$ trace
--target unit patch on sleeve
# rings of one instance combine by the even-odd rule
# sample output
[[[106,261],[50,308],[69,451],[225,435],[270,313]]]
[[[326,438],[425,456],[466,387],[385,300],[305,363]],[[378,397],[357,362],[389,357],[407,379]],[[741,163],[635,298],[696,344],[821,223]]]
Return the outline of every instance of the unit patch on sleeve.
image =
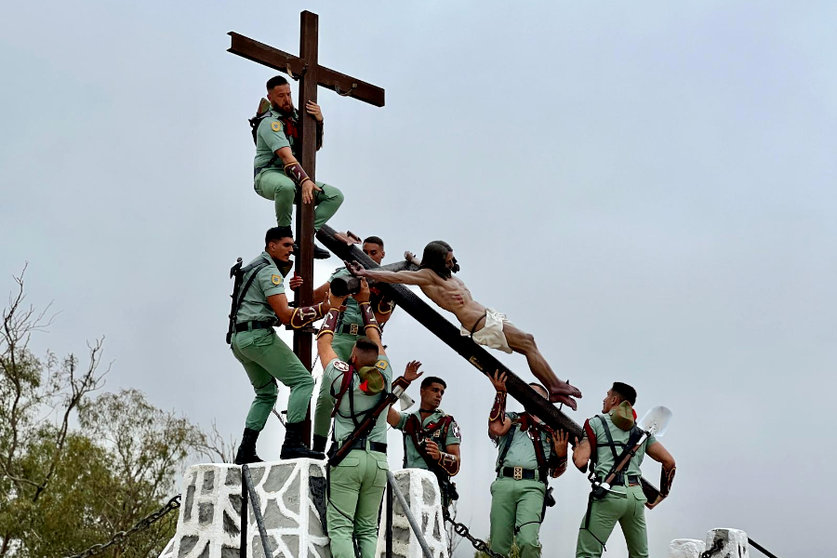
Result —
[[[380,370],[385,370],[389,367],[387,361],[383,360],[379,360],[376,364],[375,366]]]
[[[280,275],[273,274],[271,277],[271,281],[274,285],[278,285],[282,284],[282,276]]]
[[[346,362],[339,360],[336,359],[333,364],[334,368],[339,371],[344,372],[345,372],[349,371],[350,367]]]
[[[276,132],[280,132],[282,129],[282,125],[280,121],[275,121],[271,123],[271,127],[272,131]]]

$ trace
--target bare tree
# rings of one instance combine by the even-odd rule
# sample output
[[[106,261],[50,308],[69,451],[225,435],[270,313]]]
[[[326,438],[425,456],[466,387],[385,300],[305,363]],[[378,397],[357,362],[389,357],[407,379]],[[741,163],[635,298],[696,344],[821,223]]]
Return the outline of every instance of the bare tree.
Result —
[[[49,351],[43,361],[35,357],[29,347],[32,334],[43,330],[50,325],[49,306],[40,311],[26,304],[24,285],[25,266],[20,275],[13,277],[17,287],[10,295],[8,306],[3,312],[2,330],[0,334],[0,445],[0,488],[9,498],[4,504],[24,508],[26,502],[36,504],[47,489],[66,450],[70,417],[87,394],[99,388],[107,371],[100,373],[98,369],[101,361],[102,339],[88,346],[87,365],[81,366],[77,357],[72,354],[60,360]],[[0,558],[6,555],[20,528],[19,519],[12,510],[0,516]],[[35,445],[40,448],[49,447],[49,451],[40,454],[37,466],[24,458]]]

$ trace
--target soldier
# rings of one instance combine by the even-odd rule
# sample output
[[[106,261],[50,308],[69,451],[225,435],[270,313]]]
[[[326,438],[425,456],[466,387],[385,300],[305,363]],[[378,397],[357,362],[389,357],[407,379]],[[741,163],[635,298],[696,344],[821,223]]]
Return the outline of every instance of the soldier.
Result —
[[[369,302],[370,290],[364,279],[359,293],[354,295],[360,310],[366,335],[355,342],[348,362],[340,360],[332,347],[332,339],[343,299],[330,293],[329,298],[332,309],[326,316],[317,337],[318,354],[324,369],[314,422],[314,449],[324,449],[330,422],[328,414],[334,414],[333,449],[349,443],[351,449],[339,464],[329,469],[329,495],[327,509],[327,523],[332,555],[336,558],[355,558],[353,538],[356,542],[362,558],[374,558],[377,544],[378,518],[383,493],[387,483],[387,437],[385,412],[381,412],[374,420],[370,429],[364,433],[358,431],[361,424],[378,406],[391,390],[392,379],[391,368],[380,339],[380,330]],[[418,362],[409,363],[404,376],[408,382],[418,377]]]
[[[551,489],[547,490],[547,477],[559,477],[566,470],[568,435],[563,431],[554,432],[533,415],[528,413],[506,413],[506,374],[495,373],[490,379],[496,391],[495,400],[489,416],[489,436],[497,443],[499,452],[496,464],[497,479],[491,484],[490,539],[491,549],[503,555],[508,555],[515,537],[521,558],[541,557],[541,547],[538,538],[546,507],[554,504],[551,494]],[[538,384],[529,384],[544,397],[548,397],[546,389]]]
[[[646,525],[643,506],[648,504],[642,489],[640,465],[646,455],[662,464],[660,494],[664,496],[668,494],[675,472],[675,460],[667,450],[651,435],[637,447],[627,466],[618,474],[609,491],[598,497],[591,493],[578,536],[576,554],[577,558],[600,557],[613,528],[618,520],[624,534],[629,554],[633,558],[648,557]],[[573,462],[580,471],[586,472],[589,460],[591,469],[599,480],[604,479],[615,467],[617,459],[626,446],[633,446],[641,433],[635,426],[635,414],[632,408],[636,401],[636,390],[629,385],[621,382],[615,382],[603,400],[602,413],[584,422],[584,437],[573,450]]]
[[[351,272],[360,277],[366,277],[386,283],[399,283],[419,286],[423,293],[440,307],[455,314],[461,325],[461,333],[472,338],[475,342],[510,353],[514,351],[524,355],[533,374],[547,387],[550,401],[562,402],[575,410],[577,403],[571,397],[581,397],[581,392],[569,383],[560,381],[538,349],[533,336],[521,330],[506,320],[504,315],[487,308],[475,300],[464,283],[451,274],[458,271],[459,267],[450,245],[443,241],[432,241],[425,247],[421,262],[414,262],[421,268],[416,271],[405,271],[367,270],[355,262],[347,263]]]
[[[247,416],[243,437],[234,462],[240,464],[262,461],[256,453],[256,443],[277,398],[277,379],[290,388],[287,413],[286,436],[280,453],[281,460],[302,457],[323,459],[323,453],[310,451],[303,442],[303,427],[314,385],[313,377],[288,346],[278,337],[273,328],[281,324],[289,324],[294,328],[301,328],[322,317],[330,308],[328,301],[312,306],[293,309],[289,307],[284,288],[284,276],[290,268],[294,242],[289,226],[269,228],[265,237],[265,251],[241,270],[241,283],[233,294],[234,303],[231,315],[231,349],[246,371],[256,394]],[[297,286],[302,279],[296,278]]]
[[[299,114],[293,104],[290,87],[285,77],[277,76],[267,81],[267,97],[270,103],[269,112],[255,117],[260,119],[255,130],[256,154],[254,161],[254,188],[259,195],[274,202],[278,226],[290,226],[292,219],[292,209],[296,199],[301,199],[304,204],[314,203],[314,234],[334,214],[343,202],[344,196],[340,190],[328,184],[311,180],[299,162],[301,153]],[[317,121],[317,150],[322,146],[323,118],[320,106],[309,100],[305,105],[306,112]],[[329,258],[329,252],[315,245],[315,258]]]
[[[461,459],[460,452],[461,436],[460,429],[453,416],[447,414],[439,408],[447,385],[440,377],[428,376],[423,379],[420,388],[420,408],[413,413],[401,413],[390,406],[387,419],[390,425],[404,432],[404,455],[403,468],[419,468],[432,471],[437,477],[442,495],[442,502],[445,509],[449,506],[452,500],[458,499],[455,486],[449,479],[460,471]]]
[[[332,346],[339,359],[345,361],[349,360],[352,347],[359,337],[363,335],[363,322],[357,302],[352,297],[346,300],[346,309],[337,325],[332,342]],[[378,324],[382,328],[389,319],[396,304],[373,286],[370,290],[370,302]],[[379,265],[385,256],[384,242],[379,236],[369,236],[363,242],[362,246],[363,252]],[[352,276],[347,268],[341,267],[332,274],[328,281],[314,291],[313,300],[317,301],[325,299],[332,283],[336,278]]]

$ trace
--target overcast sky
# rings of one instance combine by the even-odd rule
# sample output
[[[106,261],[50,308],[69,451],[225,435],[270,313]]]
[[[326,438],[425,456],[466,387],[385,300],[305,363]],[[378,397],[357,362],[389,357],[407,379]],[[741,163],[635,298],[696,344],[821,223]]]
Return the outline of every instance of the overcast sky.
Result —
[[[837,335],[835,179],[837,73],[834,2],[342,2],[20,2],[5,7],[0,29],[1,288],[7,292],[26,261],[29,302],[61,311],[51,329],[32,342],[37,351],[84,352],[85,341],[105,335],[106,358],[114,362],[105,389],[137,387],[157,406],[178,411],[206,429],[214,420],[226,435],[239,437],[253,390],[224,341],[231,283],[226,275],[237,255],[249,260],[261,251],[264,230],[273,224],[273,205],[252,191],[252,145],[248,122],[273,71],[226,52],[231,29],[296,54],[301,9],[320,14],[320,63],[386,88],[386,106],[380,109],[321,89],[319,100],[325,116],[325,146],[318,154],[317,177],[344,190],[347,199],[331,226],[384,237],[390,262],[436,238],[450,242],[462,267],[460,275],[478,300],[507,313],[513,322],[532,333],[556,372],[583,390],[576,422],[599,412],[603,394],[616,378],[637,387],[639,414],[656,404],[668,405],[675,415],[663,442],[678,460],[678,473],[671,497],[648,515],[651,556],[664,556],[671,538],[702,538],[710,527],[738,527],[781,557],[831,554],[833,429]],[[387,327],[385,338],[396,370],[415,357],[450,383],[442,407],[458,418],[464,433],[459,518],[487,537],[489,492],[496,452],[485,432],[493,388],[470,366],[400,310]],[[553,483],[559,504],[548,512],[541,538],[549,556],[572,556],[589,486],[584,477],[572,469]],[[284,431],[273,418],[259,443],[262,458],[277,458]],[[523,357],[500,355],[523,379],[532,379]],[[618,529],[607,548],[609,558],[627,556]],[[317,284],[339,263],[334,258],[316,266]],[[400,466],[400,441],[391,433],[390,464]],[[656,483],[660,467],[649,460],[643,472]],[[457,557],[473,555],[464,542]]]

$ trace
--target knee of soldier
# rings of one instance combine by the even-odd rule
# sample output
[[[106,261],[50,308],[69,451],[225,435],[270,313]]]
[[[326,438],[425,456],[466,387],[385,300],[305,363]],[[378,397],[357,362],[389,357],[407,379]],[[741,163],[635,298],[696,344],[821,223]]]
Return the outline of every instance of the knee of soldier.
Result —
[[[315,381],[312,375],[308,374],[305,374],[300,376],[299,380],[295,383],[294,388],[313,388]]]
[[[342,204],[344,200],[344,195],[341,190],[333,186],[327,184],[323,184],[323,194],[325,194],[327,198],[338,205]]]
[[[521,551],[521,555],[525,555],[523,552],[524,549],[532,549],[536,550],[541,548],[539,541],[539,526],[524,526],[517,535],[516,539]]]
[[[278,394],[278,388],[275,381],[272,381],[267,384],[256,389],[257,398],[261,400],[270,402],[272,403],[276,401]]]
[[[274,200],[279,203],[288,204],[293,204],[296,193],[296,187],[277,187],[274,193]]]

